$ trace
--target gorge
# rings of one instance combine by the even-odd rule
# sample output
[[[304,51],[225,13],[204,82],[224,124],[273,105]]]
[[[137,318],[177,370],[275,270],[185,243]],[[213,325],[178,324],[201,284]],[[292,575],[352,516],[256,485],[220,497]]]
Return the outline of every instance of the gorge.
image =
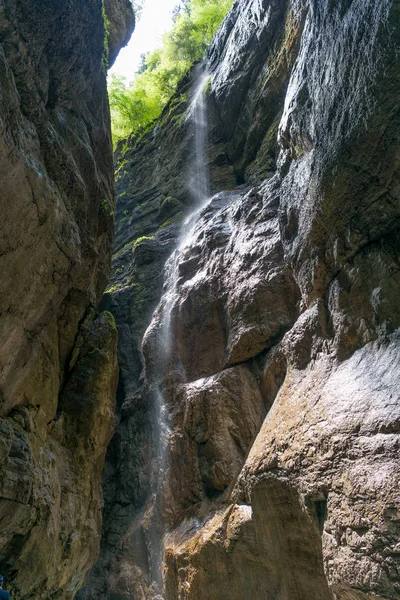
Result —
[[[400,600],[400,508],[399,485],[400,413],[399,76],[400,4],[398,0],[236,0],[203,59],[188,72],[156,124],[120,142],[115,155],[116,204],[105,71],[134,28],[134,17],[129,0],[34,0],[6,0],[0,8],[2,205],[0,327],[1,465],[0,469],[1,567],[13,599],[114,600]]]

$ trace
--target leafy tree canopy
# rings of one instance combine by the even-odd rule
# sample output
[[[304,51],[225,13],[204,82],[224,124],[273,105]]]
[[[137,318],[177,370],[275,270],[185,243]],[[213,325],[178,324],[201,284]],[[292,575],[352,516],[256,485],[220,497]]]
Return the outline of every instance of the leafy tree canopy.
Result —
[[[114,143],[132,133],[140,133],[153,121],[159,117],[163,109],[175,91],[179,82],[194,62],[202,58],[219,26],[232,5],[233,0],[181,0],[174,14],[174,25],[171,31],[164,35],[162,47],[142,57],[142,62],[132,84],[128,85],[125,78],[112,75],[109,86],[109,93],[112,118]]]

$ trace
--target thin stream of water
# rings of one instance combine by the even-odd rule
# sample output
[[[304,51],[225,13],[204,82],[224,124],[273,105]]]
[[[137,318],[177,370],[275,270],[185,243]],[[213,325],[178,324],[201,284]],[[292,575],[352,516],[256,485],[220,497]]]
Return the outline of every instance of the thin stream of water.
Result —
[[[189,171],[189,189],[194,210],[184,221],[177,248],[167,263],[165,276],[166,286],[164,297],[165,301],[163,315],[162,347],[166,361],[168,360],[171,346],[171,314],[176,298],[176,294],[179,272],[179,256],[181,251],[191,243],[196,227],[197,217],[210,200],[210,182],[207,158],[208,134],[208,120],[206,90],[209,80],[209,76],[202,63],[195,68],[195,82],[190,105],[187,112],[186,119],[194,129],[194,155],[191,167]]]
[[[194,236],[199,215],[210,199],[210,184],[207,160],[208,134],[208,123],[206,89],[209,79],[203,63],[195,69],[192,97],[186,116],[187,126],[193,130],[193,156],[188,171],[188,188],[193,211],[187,218],[183,224],[177,248],[165,265],[165,281],[160,311],[161,313],[159,335],[160,351],[161,355],[160,370],[155,379],[153,390],[156,412],[158,420],[159,442],[158,461],[160,491],[161,491],[168,467],[168,446],[170,437],[172,433],[169,422],[167,408],[162,390],[164,378],[167,372],[171,355],[172,342],[171,335],[171,323],[174,306],[178,299],[179,262],[182,250],[190,244]],[[162,589],[162,576],[163,550],[162,537],[155,530],[152,544],[154,549],[152,571],[156,581],[157,588]],[[161,595],[157,596],[162,599]]]
[[[209,80],[209,76],[203,64],[199,64],[195,70],[195,84],[191,103],[187,112],[186,120],[192,123],[194,130],[194,159],[189,174],[189,186],[191,198],[196,212],[200,207],[210,196],[210,183],[208,166],[206,156],[208,141],[208,119],[206,90]]]

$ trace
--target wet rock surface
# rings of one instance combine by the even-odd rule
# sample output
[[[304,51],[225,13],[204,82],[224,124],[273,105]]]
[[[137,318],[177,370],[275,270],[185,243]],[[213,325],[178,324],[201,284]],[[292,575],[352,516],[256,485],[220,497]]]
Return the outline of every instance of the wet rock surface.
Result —
[[[398,549],[399,531],[399,307],[399,226],[398,81],[399,5],[392,1],[248,1],[236,2],[209,50],[207,97],[209,133],[206,162],[213,199],[188,218],[194,208],[190,185],[194,140],[190,119],[194,72],[187,79],[154,130],[120,148],[115,255],[112,281],[104,302],[115,315],[120,335],[119,359],[121,368],[117,433],[109,448],[104,479],[106,504],[101,555],[82,598],[197,600],[268,598],[283,600],[363,600],[400,598]]]
[[[112,315],[96,311],[109,276],[113,231],[114,185],[109,113],[106,88],[106,33],[102,2],[5,0],[0,7],[0,75],[1,83],[0,154],[2,225],[0,240],[0,414],[1,440],[0,489],[1,532],[0,570],[14,599],[72,598],[84,581],[98,553],[102,514],[101,475],[106,447],[113,433],[115,396],[118,369],[116,359],[117,332]]]

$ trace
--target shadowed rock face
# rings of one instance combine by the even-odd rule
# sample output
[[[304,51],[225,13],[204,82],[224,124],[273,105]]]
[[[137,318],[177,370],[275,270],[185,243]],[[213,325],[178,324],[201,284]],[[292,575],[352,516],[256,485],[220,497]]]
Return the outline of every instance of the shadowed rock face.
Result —
[[[101,1],[5,0],[0,6],[0,157],[2,222],[0,240],[0,425],[1,429],[0,494],[0,570],[14,599],[71,598],[82,584],[98,553],[102,503],[100,481],[106,446],[112,436],[117,375],[115,322],[109,313],[98,314],[96,308],[108,280],[113,233],[112,212],[114,204],[113,165],[106,86],[105,26]],[[117,47],[112,34],[110,43]]]
[[[104,9],[106,17],[108,61],[109,66],[112,66],[121,48],[127,45],[130,39],[133,30],[135,26],[135,15],[132,9],[132,5],[131,0],[104,0]]]
[[[191,233],[167,263],[163,288],[163,265],[178,243],[179,224],[191,209],[188,185],[194,133],[185,114],[194,84],[190,74],[153,131],[120,147],[116,236],[112,281],[105,302],[115,314],[120,334],[119,426],[108,453],[104,482],[106,504],[101,555],[82,597],[94,599],[237,600],[363,600],[400,598],[398,553],[399,531],[399,306],[399,82],[398,78],[399,10],[398,1],[250,0],[236,2],[210,48],[208,59],[209,168],[213,198],[196,216]]]

